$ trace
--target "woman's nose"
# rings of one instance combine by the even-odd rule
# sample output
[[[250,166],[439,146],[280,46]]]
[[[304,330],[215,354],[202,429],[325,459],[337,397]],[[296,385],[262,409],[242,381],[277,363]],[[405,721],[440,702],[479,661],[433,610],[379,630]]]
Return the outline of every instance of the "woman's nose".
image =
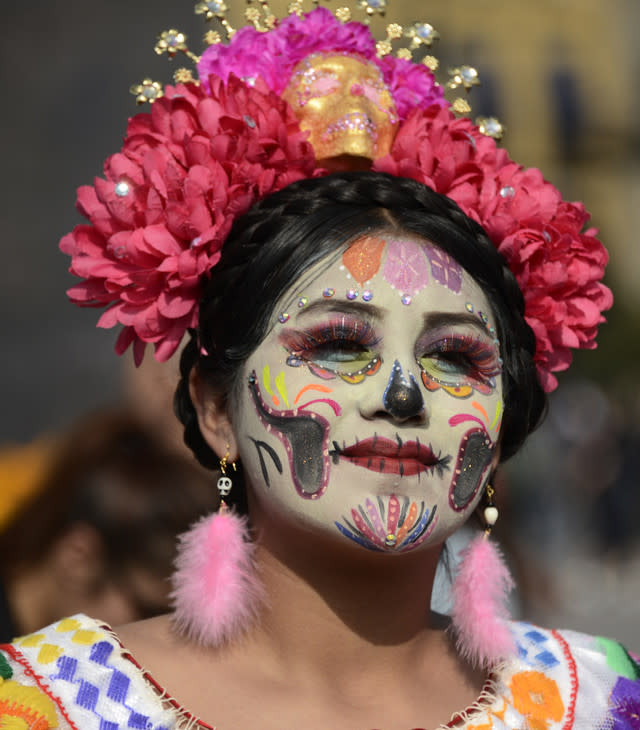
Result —
[[[396,421],[401,422],[412,419],[424,420],[426,416],[424,399],[418,383],[410,372],[405,372],[399,360],[395,360],[393,364],[385,386],[383,392],[378,391],[377,396],[371,393],[368,399],[368,413],[362,413],[371,417],[385,415]]]

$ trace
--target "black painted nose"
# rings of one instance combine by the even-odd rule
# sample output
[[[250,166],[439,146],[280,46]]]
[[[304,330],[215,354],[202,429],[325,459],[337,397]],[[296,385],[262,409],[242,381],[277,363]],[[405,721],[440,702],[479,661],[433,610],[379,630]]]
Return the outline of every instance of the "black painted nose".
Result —
[[[403,420],[422,415],[425,407],[421,391],[413,375],[409,373],[409,379],[406,378],[399,361],[395,359],[391,374],[383,396],[383,404],[386,411],[395,419]]]

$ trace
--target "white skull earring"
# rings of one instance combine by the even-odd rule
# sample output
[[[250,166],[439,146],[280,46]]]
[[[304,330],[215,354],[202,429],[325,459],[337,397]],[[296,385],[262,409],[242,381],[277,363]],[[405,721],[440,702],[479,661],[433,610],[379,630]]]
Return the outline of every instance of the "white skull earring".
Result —
[[[227,443],[225,455],[220,460],[220,465],[221,475],[218,480],[217,484],[217,488],[221,497],[220,511],[224,512],[227,508],[224,498],[228,496],[233,486],[231,478],[226,473],[230,447]],[[235,462],[232,462],[232,466],[234,471],[236,470],[236,466]]]
[[[219,492],[222,497],[226,497],[230,493],[232,486],[232,479],[226,476],[222,476],[218,479],[217,486]]]

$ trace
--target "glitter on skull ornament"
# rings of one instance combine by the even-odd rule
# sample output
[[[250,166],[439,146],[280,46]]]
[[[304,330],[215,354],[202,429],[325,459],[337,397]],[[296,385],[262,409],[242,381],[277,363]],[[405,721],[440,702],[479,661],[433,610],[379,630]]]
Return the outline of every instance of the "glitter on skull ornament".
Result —
[[[353,162],[353,157],[369,161],[382,157],[389,152],[395,135],[398,118],[391,94],[384,82],[380,69],[373,63],[355,55],[314,53],[308,56],[296,66],[282,97],[292,106],[302,129],[309,132],[309,138],[319,163],[347,157]]]

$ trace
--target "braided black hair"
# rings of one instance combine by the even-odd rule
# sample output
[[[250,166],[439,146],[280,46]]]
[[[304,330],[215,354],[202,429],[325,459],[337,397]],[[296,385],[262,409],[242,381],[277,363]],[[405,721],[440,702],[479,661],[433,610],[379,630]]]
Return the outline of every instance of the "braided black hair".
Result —
[[[501,439],[501,460],[511,457],[539,422],[546,408],[546,397],[538,381],[533,360],[536,343],[533,332],[524,320],[524,301],[518,283],[480,225],[468,218],[452,200],[415,181],[374,172],[350,172],[297,182],[255,204],[249,212],[236,221],[224,245],[221,259],[211,272],[201,299],[199,326],[181,355],[181,380],[175,398],[176,411],[185,427],[185,441],[205,467],[216,468],[219,460],[203,439],[189,394],[188,379],[193,366],[212,385],[226,407],[246,359],[265,337],[275,306],[285,292],[308,269],[355,238],[369,232],[412,233],[429,240],[458,261],[483,290],[492,307],[502,351],[504,412]],[[232,495],[243,500],[238,509],[246,508],[244,490],[234,488]]]

